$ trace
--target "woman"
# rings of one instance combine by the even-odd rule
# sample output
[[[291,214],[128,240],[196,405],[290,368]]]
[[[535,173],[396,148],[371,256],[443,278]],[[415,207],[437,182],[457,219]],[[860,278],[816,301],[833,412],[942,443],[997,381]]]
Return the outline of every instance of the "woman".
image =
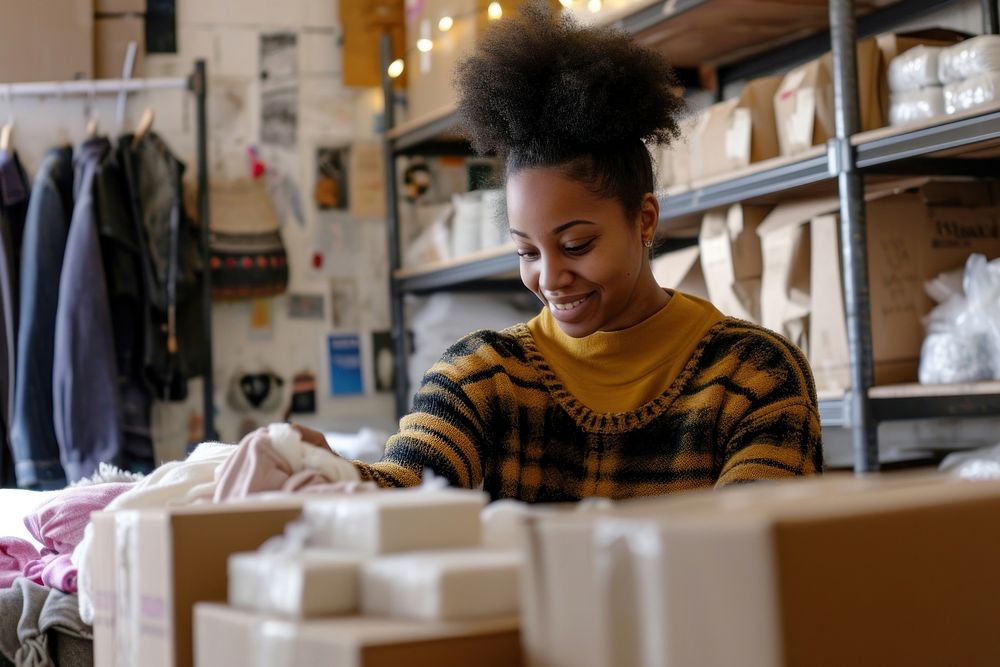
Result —
[[[415,486],[426,468],[462,487],[482,486],[494,498],[509,497],[533,502],[577,500],[589,496],[623,498],[819,472],[822,460],[817,401],[809,367],[798,348],[769,330],[724,316],[706,301],[660,288],[651,273],[649,252],[659,217],[651,158],[644,142],[663,143],[675,137],[682,103],[674,94],[675,78],[662,56],[637,46],[627,35],[605,29],[576,27],[567,18],[553,19],[541,3],[489,28],[476,51],[458,69],[459,110],[476,149],[505,156],[508,229],[519,253],[521,278],[545,306],[532,321],[501,331],[478,331],[457,342],[425,376],[411,414],[403,418],[380,463],[356,465],[360,478],[386,486]]]

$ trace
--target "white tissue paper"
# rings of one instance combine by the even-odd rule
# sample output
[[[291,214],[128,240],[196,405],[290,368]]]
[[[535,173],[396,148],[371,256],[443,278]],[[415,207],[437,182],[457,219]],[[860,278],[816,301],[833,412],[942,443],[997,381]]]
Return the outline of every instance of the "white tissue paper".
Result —
[[[374,493],[312,501],[305,503],[303,516],[310,529],[312,546],[351,550],[368,555],[374,555],[409,551],[474,547],[481,544],[480,512],[486,503],[487,497],[483,492],[457,489],[428,490],[418,489],[387,490]]]
[[[947,114],[956,114],[990,104],[1000,99],[1000,71],[996,72],[988,72],[973,76],[957,83],[948,84],[944,88],[944,96],[945,110]]]
[[[892,59],[887,74],[890,90],[894,93],[901,93],[913,91],[929,86],[940,86],[939,69],[939,57],[943,47],[918,45],[906,51]]]
[[[332,550],[306,549],[300,552],[251,552],[235,554],[228,559],[228,597],[230,605],[244,609],[298,618],[311,618],[356,612],[359,602],[359,569],[364,558],[360,554]]]
[[[463,550],[404,554],[376,558],[361,567],[361,608],[364,615],[423,620],[461,620],[517,614],[519,609],[519,580],[523,557],[519,551]]]
[[[940,86],[930,86],[917,90],[899,93],[892,93],[889,117],[890,125],[895,126],[903,125],[945,115],[944,89]]]

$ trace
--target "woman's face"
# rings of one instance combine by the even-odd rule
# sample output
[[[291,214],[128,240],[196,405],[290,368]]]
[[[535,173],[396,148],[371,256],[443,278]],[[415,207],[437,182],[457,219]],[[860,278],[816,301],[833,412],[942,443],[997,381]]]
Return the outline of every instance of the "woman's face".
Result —
[[[583,185],[552,168],[524,169],[509,177],[507,184],[507,209],[510,232],[520,257],[520,273],[523,283],[538,296],[567,335],[581,337],[600,331],[614,331],[630,327],[642,321],[662,305],[663,293],[656,285],[649,268],[647,250],[642,243],[654,234],[659,215],[657,200],[651,195],[646,196],[636,219],[628,219],[619,201],[594,194]]]

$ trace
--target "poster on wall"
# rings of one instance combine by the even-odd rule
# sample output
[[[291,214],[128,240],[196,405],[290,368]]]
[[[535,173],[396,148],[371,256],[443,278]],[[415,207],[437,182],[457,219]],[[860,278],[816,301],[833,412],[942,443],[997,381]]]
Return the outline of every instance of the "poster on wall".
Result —
[[[353,145],[349,158],[349,175],[348,180],[350,191],[349,200],[351,213],[356,217],[362,218],[383,219],[386,215],[386,205],[384,147],[377,142],[366,142]]]
[[[323,295],[311,294],[292,293],[288,295],[288,317],[294,319],[305,319],[322,320],[324,316],[323,307],[324,299]]]
[[[260,37],[260,43],[261,137],[262,143],[290,147],[296,146],[298,134],[298,68],[297,35],[291,32],[264,33]]]
[[[331,307],[331,323],[334,329],[355,329],[359,327],[360,321],[358,304],[357,283],[352,279],[339,279],[330,281]]]
[[[373,376],[375,380],[375,391],[381,393],[392,392],[395,387],[395,355],[390,331],[377,331],[372,333],[372,354]]]
[[[319,210],[344,210],[348,208],[349,195],[348,184],[348,160],[349,148],[319,147],[316,150],[316,167],[314,197],[315,204]]]
[[[362,373],[360,338],[357,334],[338,334],[328,336],[327,341],[331,396],[337,397],[360,395],[364,392]]]

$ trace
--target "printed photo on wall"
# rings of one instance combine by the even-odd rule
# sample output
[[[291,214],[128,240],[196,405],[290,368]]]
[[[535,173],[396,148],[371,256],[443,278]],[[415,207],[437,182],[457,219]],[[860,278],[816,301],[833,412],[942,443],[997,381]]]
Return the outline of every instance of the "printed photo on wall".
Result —
[[[342,396],[361,395],[364,391],[362,373],[360,337],[356,334],[329,335],[327,341],[330,378],[330,388],[331,396],[337,397]]]
[[[316,151],[316,182],[314,190],[314,199],[317,206],[320,210],[343,210],[348,208],[348,166],[349,148],[318,147]]]
[[[324,315],[323,303],[324,299],[323,295],[294,293],[288,295],[288,316],[293,319],[323,319]]]
[[[298,110],[298,69],[297,36],[290,32],[264,34],[260,36],[261,139],[263,143],[291,147],[297,143]]]
[[[395,387],[395,356],[390,331],[377,331],[372,333],[372,350],[373,376],[375,380],[375,392],[392,392]]]
[[[331,304],[331,325],[337,329],[355,329],[359,326],[360,320],[358,306],[357,283],[354,279],[341,280],[331,280],[330,284]]]

